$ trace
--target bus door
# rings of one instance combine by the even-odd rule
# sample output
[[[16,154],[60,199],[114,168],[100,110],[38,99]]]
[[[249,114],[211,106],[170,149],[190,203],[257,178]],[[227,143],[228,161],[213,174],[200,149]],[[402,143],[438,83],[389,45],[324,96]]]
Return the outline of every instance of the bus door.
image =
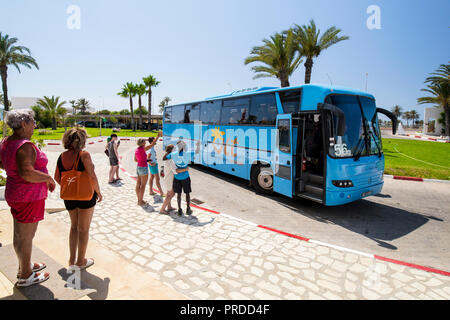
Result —
[[[295,181],[295,177],[293,177],[293,150],[294,148],[293,143],[292,120],[292,114],[281,114],[277,116],[277,136],[275,148],[274,169],[274,185],[273,187],[275,192],[279,193],[292,198],[293,192],[293,181]]]

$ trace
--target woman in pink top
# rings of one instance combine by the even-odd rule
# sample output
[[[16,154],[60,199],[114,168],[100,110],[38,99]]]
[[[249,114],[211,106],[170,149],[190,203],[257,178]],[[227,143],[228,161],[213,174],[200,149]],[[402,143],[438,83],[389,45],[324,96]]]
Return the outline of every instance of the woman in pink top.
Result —
[[[136,193],[138,200],[138,206],[145,206],[149,204],[143,200],[146,186],[148,178],[148,171],[147,156],[146,151],[152,148],[156,143],[158,139],[163,133],[159,132],[157,138],[151,143],[147,147],[146,144],[147,140],[142,138],[138,139],[137,143],[138,147],[135,152],[135,157],[134,159],[137,164],[137,172],[136,189]]]
[[[8,126],[13,129],[13,134],[2,141],[0,148],[0,167],[6,169],[7,179],[5,193],[5,199],[11,208],[11,212],[14,219],[14,228],[13,245],[19,261],[19,269],[17,287],[23,287],[46,281],[49,277],[49,273],[36,273],[46,267],[44,263],[31,263],[32,243],[39,221],[44,219],[45,200],[47,196],[47,190],[53,191],[56,185],[54,180],[48,173],[46,166],[48,162],[46,155],[37,148],[30,140],[36,126],[32,110],[15,110],[9,112],[6,119]]]

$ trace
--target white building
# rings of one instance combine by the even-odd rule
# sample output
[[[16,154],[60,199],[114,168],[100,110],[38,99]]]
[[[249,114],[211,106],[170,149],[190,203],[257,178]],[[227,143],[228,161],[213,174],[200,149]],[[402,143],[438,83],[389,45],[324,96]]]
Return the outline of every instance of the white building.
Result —
[[[11,97],[11,105],[10,109],[16,109],[14,110],[23,109],[29,109],[33,106],[36,105],[39,98],[35,97]]]
[[[441,136],[443,127],[438,121],[441,117],[441,113],[443,112],[443,108],[438,108],[434,107],[432,108],[425,108],[424,117],[423,135],[424,134]],[[433,129],[434,126],[434,131]]]

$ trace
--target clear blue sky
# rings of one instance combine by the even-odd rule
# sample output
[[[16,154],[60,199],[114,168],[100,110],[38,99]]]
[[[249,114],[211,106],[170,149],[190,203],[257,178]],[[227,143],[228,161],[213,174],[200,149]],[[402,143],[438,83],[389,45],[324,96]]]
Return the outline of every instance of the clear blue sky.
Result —
[[[160,1],[64,0],[52,1],[19,0],[0,2],[0,31],[18,39],[20,44],[30,48],[39,65],[39,70],[22,69],[21,75],[13,68],[9,69],[9,96],[30,96],[57,95],[66,100],[83,97],[87,98],[98,111],[103,105],[110,110],[128,109],[128,100],[115,95],[126,81],[138,82],[146,75],[153,74],[162,82],[154,91],[154,112],[163,97],[168,96],[176,103],[201,99],[239,89],[258,86],[280,86],[278,79],[252,79],[254,74],[243,62],[253,46],[259,45],[262,39],[288,28],[294,24],[306,24],[312,17],[322,31],[333,25],[343,30],[343,34],[350,36],[350,40],[342,42],[323,52],[313,65],[312,82],[330,84],[327,73],[335,84],[365,90],[365,73],[368,72],[368,91],[376,96],[378,106],[390,108],[397,103],[406,109],[416,108],[423,115],[423,106],[417,106],[416,98],[422,95],[420,91],[427,74],[450,60],[450,0],[418,1],[388,0],[309,0],[244,0]],[[381,10],[381,30],[369,30],[366,26],[368,5],[377,4]],[[69,30],[65,24],[70,15],[66,11],[70,5],[78,5],[81,10],[81,30]],[[291,85],[304,84],[304,68],[303,64],[290,79]]]

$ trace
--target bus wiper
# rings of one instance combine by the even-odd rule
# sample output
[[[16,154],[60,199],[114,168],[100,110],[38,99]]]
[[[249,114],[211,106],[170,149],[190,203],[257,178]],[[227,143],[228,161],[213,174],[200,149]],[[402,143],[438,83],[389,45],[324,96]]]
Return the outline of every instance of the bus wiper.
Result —
[[[354,161],[358,161],[361,156],[361,155],[364,150],[364,148],[366,140],[366,135],[364,131],[362,134],[362,135],[358,141],[357,144],[355,151],[354,157]],[[361,143],[361,142],[365,142],[361,145],[364,147],[360,148],[361,144]]]

